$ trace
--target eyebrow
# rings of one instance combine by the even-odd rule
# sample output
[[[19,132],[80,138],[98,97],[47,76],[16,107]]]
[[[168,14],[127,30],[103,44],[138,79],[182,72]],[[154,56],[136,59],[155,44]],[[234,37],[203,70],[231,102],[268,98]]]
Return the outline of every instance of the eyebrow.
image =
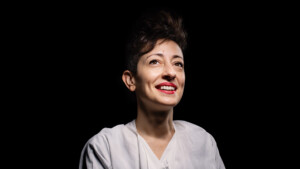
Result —
[[[155,55],[162,57],[165,56],[161,53],[156,53],[152,54],[146,57],[146,59],[147,59],[152,56]],[[174,55],[173,54],[172,59],[179,58],[183,59],[183,57],[179,55]]]

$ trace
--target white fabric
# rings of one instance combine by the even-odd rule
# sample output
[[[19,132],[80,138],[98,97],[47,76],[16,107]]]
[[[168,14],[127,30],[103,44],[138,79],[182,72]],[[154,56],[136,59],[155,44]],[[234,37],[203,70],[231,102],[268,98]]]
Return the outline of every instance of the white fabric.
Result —
[[[80,159],[79,169],[226,169],[221,158],[214,138],[202,128],[194,124],[180,120],[172,121],[175,129],[175,133],[170,141],[161,158],[159,160],[145,140],[138,134],[136,129],[135,120],[134,120],[124,125],[118,125],[112,128],[105,128],[88,140],[82,151]]]

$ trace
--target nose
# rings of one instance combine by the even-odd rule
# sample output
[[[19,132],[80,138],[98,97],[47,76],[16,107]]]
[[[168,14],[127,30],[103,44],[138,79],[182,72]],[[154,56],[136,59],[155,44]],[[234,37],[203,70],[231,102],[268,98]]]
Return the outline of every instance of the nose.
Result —
[[[163,78],[164,79],[168,81],[171,81],[175,79],[176,77],[176,73],[174,69],[171,64],[165,64],[162,76]]]

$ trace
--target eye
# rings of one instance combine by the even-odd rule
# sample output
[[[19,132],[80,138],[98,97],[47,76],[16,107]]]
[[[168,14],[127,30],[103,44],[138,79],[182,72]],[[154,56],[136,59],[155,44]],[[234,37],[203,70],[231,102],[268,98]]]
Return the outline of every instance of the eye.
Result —
[[[156,60],[152,60],[148,63],[151,64],[157,64],[160,63]]]
[[[177,62],[176,61],[175,66],[183,67],[185,65],[181,62]]]

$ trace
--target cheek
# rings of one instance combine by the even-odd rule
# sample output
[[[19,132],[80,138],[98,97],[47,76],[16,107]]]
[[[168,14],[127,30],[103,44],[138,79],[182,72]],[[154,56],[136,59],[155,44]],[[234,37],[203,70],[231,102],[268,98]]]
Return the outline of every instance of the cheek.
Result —
[[[145,83],[149,83],[154,82],[159,76],[160,78],[161,71],[157,69],[149,69],[145,68],[144,70],[140,72],[140,76],[141,80],[145,82]]]
[[[143,88],[147,88],[147,86],[152,85],[155,81],[157,78],[159,74],[158,75],[157,71],[150,70],[144,69],[140,69],[139,74],[138,72],[138,76],[137,87]]]
[[[184,87],[185,83],[185,75],[183,72],[179,77],[178,75],[178,80],[180,85]]]

